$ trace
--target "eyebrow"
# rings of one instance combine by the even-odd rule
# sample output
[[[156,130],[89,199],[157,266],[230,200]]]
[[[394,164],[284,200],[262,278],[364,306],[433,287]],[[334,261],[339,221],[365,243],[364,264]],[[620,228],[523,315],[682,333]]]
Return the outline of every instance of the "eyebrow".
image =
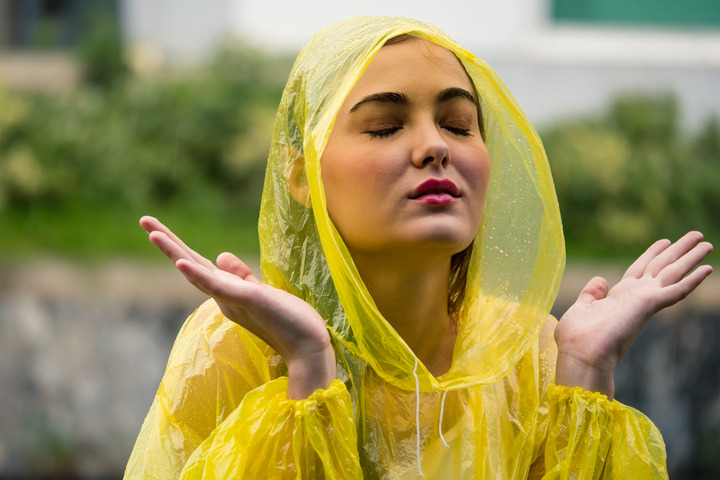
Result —
[[[355,111],[364,104],[372,102],[388,103],[406,105],[408,101],[406,94],[391,92],[381,92],[366,96],[357,103],[350,109],[350,113]]]
[[[439,103],[446,102],[459,97],[461,98],[465,98],[471,102],[475,105],[477,105],[477,101],[474,95],[468,91],[464,89],[456,87],[452,87],[441,91],[437,98]]]
[[[350,109],[350,113],[355,111],[364,104],[374,102],[404,105],[408,105],[408,99],[405,94],[393,92],[382,92],[369,95],[363,98]],[[464,89],[456,87],[451,87],[441,91],[436,98],[439,103],[447,102],[456,98],[465,98],[477,106],[477,102],[474,96],[468,91]]]

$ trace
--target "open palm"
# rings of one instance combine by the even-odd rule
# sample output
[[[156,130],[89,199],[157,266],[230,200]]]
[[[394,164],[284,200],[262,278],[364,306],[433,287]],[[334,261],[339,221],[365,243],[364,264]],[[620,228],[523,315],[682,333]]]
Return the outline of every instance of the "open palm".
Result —
[[[255,277],[248,266],[233,254],[225,252],[218,256],[216,265],[185,245],[176,235],[155,218],[146,216],[140,220],[140,224],[149,234],[150,241],[160,249],[195,287],[212,297],[226,317],[255,334],[278,352],[288,365],[290,381],[289,394],[297,397],[306,396],[316,389],[326,387],[335,376],[334,355],[325,323],[312,306],[294,295],[266,284]]]
[[[708,264],[695,268],[712,250],[712,244],[702,241],[703,237],[699,232],[690,232],[673,244],[666,239],[655,243],[631,265],[619,282],[611,290],[603,277],[595,277],[583,288],[577,300],[562,317],[555,331],[555,338],[558,348],[557,383],[570,386],[579,386],[604,393],[612,397],[614,390],[612,375],[617,364],[630,347],[650,317],[655,313],[683,299],[691,292],[713,271]]]

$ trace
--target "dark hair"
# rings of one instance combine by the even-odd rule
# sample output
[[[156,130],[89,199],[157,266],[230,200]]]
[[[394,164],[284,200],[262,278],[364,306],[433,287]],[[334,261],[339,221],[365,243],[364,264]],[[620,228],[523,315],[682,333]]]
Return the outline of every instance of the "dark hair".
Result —
[[[461,314],[466,291],[466,283],[474,242],[463,250],[455,254],[451,257],[450,274],[448,288],[448,311],[452,319],[456,322],[456,327]]]

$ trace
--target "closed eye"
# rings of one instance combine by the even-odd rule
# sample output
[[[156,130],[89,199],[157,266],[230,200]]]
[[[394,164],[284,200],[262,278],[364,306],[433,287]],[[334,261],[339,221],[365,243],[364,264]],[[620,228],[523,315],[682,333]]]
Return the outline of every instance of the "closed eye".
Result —
[[[372,138],[379,138],[388,137],[394,134],[403,127],[390,127],[388,128],[384,128],[376,130],[372,130],[363,132],[367,134]]]
[[[470,136],[471,134],[471,130],[467,128],[462,128],[446,126],[444,128],[448,131],[456,135],[463,136]]]

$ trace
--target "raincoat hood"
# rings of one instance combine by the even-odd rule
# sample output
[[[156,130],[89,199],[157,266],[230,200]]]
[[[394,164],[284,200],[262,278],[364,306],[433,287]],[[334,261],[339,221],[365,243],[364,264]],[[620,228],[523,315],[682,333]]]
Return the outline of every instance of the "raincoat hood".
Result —
[[[420,363],[416,371],[420,391],[456,389],[490,383],[507,374],[536,339],[557,294],[564,265],[564,244],[559,211],[546,157],[540,139],[508,90],[491,68],[433,26],[410,19],[386,17],[361,17],[337,23],[318,32],[302,50],[293,67],[276,118],[264,189],[259,224],[263,278],[267,283],[295,294],[315,307],[325,320],[332,335],[350,352],[367,362],[385,381],[405,390],[416,390],[416,380],[413,373],[418,358],[377,309],[340,235],[328,215],[319,162],[340,107],[380,48],[391,38],[405,34],[424,38],[455,53],[477,88],[491,165],[491,175],[483,218],[473,244],[457,340],[450,370],[436,378]],[[310,200],[296,201],[288,186],[295,162],[303,161]]]

